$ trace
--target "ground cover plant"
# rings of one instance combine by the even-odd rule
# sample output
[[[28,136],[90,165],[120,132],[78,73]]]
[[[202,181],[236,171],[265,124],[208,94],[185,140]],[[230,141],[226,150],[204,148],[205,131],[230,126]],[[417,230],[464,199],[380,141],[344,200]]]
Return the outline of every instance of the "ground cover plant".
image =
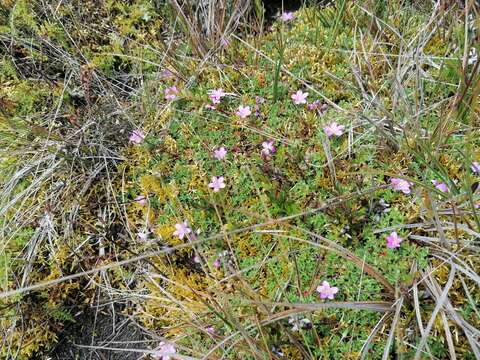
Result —
[[[7,359],[64,358],[175,359],[480,359],[478,248],[480,223],[478,190],[480,173],[479,130],[479,6],[473,1],[306,2],[294,10],[286,0],[272,19],[261,1],[214,1],[202,3],[183,1],[19,1],[1,2],[0,135],[1,151],[0,357]]]

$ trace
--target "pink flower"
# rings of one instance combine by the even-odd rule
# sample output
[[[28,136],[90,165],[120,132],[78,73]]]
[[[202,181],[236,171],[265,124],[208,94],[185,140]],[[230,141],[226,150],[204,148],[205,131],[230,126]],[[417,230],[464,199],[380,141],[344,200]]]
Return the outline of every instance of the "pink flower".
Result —
[[[296,105],[305,104],[307,103],[306,99],[309,93],[307,92],[303,93],[302,90],[298,90],[297,92],[291,95],[291,97]]]
[[[176,230],[173,233],[173,235],[179,237],[177,238],[182,239],[193,231],[188,226],[188,222],[186,221],[182,222],[184,223],[179,223],[175,224],[175,226]]]
[[[143,131],[139,129],[135,130],[133,130],[129,138],[129,141],[136,144],[140,144],[145,138],[145,135]]]
[[[217,160],[221,160],[225,159],[227,152],[227,150],[223,146],[219,148],[214,150],[214,156]]]
[[[216,107],[214,105],[210,104],[206,104],[205,107],[206,109],[215,110],[216,110]]]
[[[414,184],[410,182],[403,179],[397,178],[391,178],[390,181],[391,184],[393,189],[396,191],[401,191],[406,194],[408,194],[411,192],[410,187]]]
[[[213,104],[219,104],[221,100],[221,98],[225,96],[226,94],[221,87],[220,89],[216,89],[212,90],[209,96]]]
[[[324,126],[324,128],[323,128],[325,132],[328,137],[336,136],[340,136],[342,135],[345,128],[345,126],[337,124],[336,122],[332,122],[331,124]]]
[[[211,335],[214,335],[216,333],[215,328],[214,326],[209,326],[204,329]]]
[[[214,267],[218,269],[221,267],[221,261],[220,259],[216,259],[213,264]]]
[[[221,189],[225,188],[224,177],[222,176],[218,177],[214,176],[212,176],[211,181],[208,185],[209,187],[213,189],[214,192],[218,192]]]
[[[141,205],[145,205],[147,204],[147,200],[146,196],[141,195],[137,196],[134,200],[137,204]]]
[[[479,172],[480,174],[480,164],[478,162],[474,161],[473,163],[472,161],[471,167],[470,167],[473,172],[478,174]]]
[[[392,232],[389,236],[386,237],[387,245],[388,248],[392,249],[400,247],[400,245],[403,240],[404,239],[400,238],[396,232]]]
[[[158,347],[154,352],[152,355],[154,359],[161,360],[170,360],[175,358],[171,356],[176,354],[176,350],[173,344],[165,343],[166,342],[161,342]]]
[[[292,12],[283,12],[281,16],[280,17],[281,21],[286,22],[290,21],[294,19],[294,13]]]
[[[241,118],[243,119],[251,115],[251,110],[249,106],[243,106],[241,104],[235,114]]]
[[[271,140],[270,140],[262,143],[262,152],[261,150],[262,155],[267,156],[269,156],[276,152],[276,147],[274,146],[274,142]]]
[[[198,264],[201,263],[201,259],[200,256],[196,255],[195,255],[193,259],[194,263]]]
[[[436,180],[432,180],[433,185],[434,183],[435,188],[442,192],[446,193],[450,191],[449,190],[446,184],[442,182],[440,182]]]
[[[335,295],[338,291],[338,287],[331,287],[329,283],[327,281],[323,281],[321,285],[317,287],[316,291],[320,294],[320,298],[322,299],[326,299],[326,298],[330,299],[334,299]]]
[[[165,99],[169,101],[173,101],[173,100],[177,99],[177,95],[179,92],[179,91],[176,86],[172,86],[167,88],[164,90]]]

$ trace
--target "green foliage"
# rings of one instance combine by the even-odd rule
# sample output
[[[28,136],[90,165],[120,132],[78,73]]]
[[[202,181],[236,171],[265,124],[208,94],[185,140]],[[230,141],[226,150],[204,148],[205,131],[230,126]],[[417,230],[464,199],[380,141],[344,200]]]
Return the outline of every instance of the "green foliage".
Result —
[[[38,30],[38,25],[35,19],[34,12],[29,1],[27,0],[21,0],[16,2],[14,6],[12,6],[12,10],[9,17],[10,30],[13,35],[17,34],[20,31],[26,31],[30,33],[33,33]]]
[[[73,316],[69,311],[57,308],[49,309],[46,306],[46,310],[49,311],[50,316],[56,321],[62,322],[63,324],[67,324],[70,322],[75,322],[75,320]]]

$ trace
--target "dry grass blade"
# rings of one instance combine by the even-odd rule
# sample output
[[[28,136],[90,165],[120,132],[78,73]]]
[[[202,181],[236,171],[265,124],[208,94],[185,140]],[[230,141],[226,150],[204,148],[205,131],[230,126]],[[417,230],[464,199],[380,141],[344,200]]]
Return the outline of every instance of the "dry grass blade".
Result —
[[[421,335],[423,336],[425,330],[423,325],[422,314],[421,316],[422,311],[420,307],[420,304],[418,290],[418,283],[416,277],[412,285],[412,290],[413,304],[418,327]],[[418,269],[418,266],[416,262],[412,265],[412,273],[416,273]],[[428,344],[426,345],[428,353],[431,359],[433,358],[430,353],[429,349]]]
[[[207,53],[205,44],[203,42],[201,36],[200,38],[201,31],[196,24],[192,19],[193,9],[189,8],[185,11],[176,0],[169,0],[169,2],[175,10],[182,20],[187,29],[186,33],[187,33],[191,42],[192,48],[196,51],[199,56],[203,58]]]
[[[363,360],[365,359],[367,355],[374,338],[385,322],[392,316],[392,312],[387,312],[389,313],[385,313],[375,326],[364,343],[361,350],[360,349],[361,355],[360,359]]]
[[[229,313],[228,309],[224,308],[224,313],[226,314],[227,318],[235,327],[248,345],[251,351],[253,356],[257,359],[263,359],[262,352],[257,345],[255,340],[249,335],[247,331],[242,325],[235,317],[235,316]]]
[[[402,308],[404,299],[403,295],[402,297],[398,298],[395,304],[395,312],[391,326],[391,327],[388,339],[384,349],[384,354],[383,352],[382,360],[386,360],[389,358],[390,350],[392,345],[396,330],[398,322],[399,321]]]
[[[434,200],[430,193],[428,193],[429,203],[430,201],[431,206],[431,210],[434,216],[434,222],[438,233],[440,237],[441,244],[447,249],[450,249],[450,246],[446,238],[446,236],[441,224],[441,223],[437,209],[437,205],[435,199]]]
[[[449,291],[453,283],[456,271],[456,267],[452,262],[451,266],[451,270],[446,284],[441,294],[437,297],[436,301],[436,305],[428,322],[417,349],[414,359],[416,360],[420,359],[422,351],[426,344],[430,333],[432,329],[435,320],[439,312],[442,308],[448,296]]]
[[[447,318],[444,311],[442,310],[441,309],[440,313],[444,328],[446,338],[449,351],[450,357],[451,360],[456,360],[456,354],[453,340],[452,333],[451,333]]]
[[[456,253],[453,253],[447,250],[441,249],[443,250],[432,254],[435,258],[441,259],[445,264],[453,260],[454,260],[458,270],[472,280],[477,283],[477,286],[480,286],[480,276],[476,273],[474,269],[456,255]],[[444,254],[448,254],[449,256],[445,258]]]
[[[480,336],[480,331],[464,319],[453,306],[447,296],[445,299],[444,310],[449,319],[455,322],[459,328],[463,331],[470,345],[470,347],[476,358],[480,359],[480,345],[478,339]],[[437,299],[441,297],[441,287],[431,274],[429,274],[426,279],[427,285],[432,293]]]

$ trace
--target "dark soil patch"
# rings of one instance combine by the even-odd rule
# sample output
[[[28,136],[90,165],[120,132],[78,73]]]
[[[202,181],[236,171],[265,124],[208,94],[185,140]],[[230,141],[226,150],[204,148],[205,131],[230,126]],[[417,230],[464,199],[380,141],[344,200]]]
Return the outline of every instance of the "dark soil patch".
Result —
[[[59,342],[49,355],[52,360],[137,360],[142,354],[141,349],[149,349],[149,341],[144,333],[136,326],[130,323],[128,319],[118,313],[118,309],[115,309],[115,315],[109,310],[104,309],[97,311],[91,307],[77,316],[74,323],[66,328],[63,332],[59,334]],[[138,353],[130,349],[139,349]],[[111,350],[115,348],[121,350]]]

